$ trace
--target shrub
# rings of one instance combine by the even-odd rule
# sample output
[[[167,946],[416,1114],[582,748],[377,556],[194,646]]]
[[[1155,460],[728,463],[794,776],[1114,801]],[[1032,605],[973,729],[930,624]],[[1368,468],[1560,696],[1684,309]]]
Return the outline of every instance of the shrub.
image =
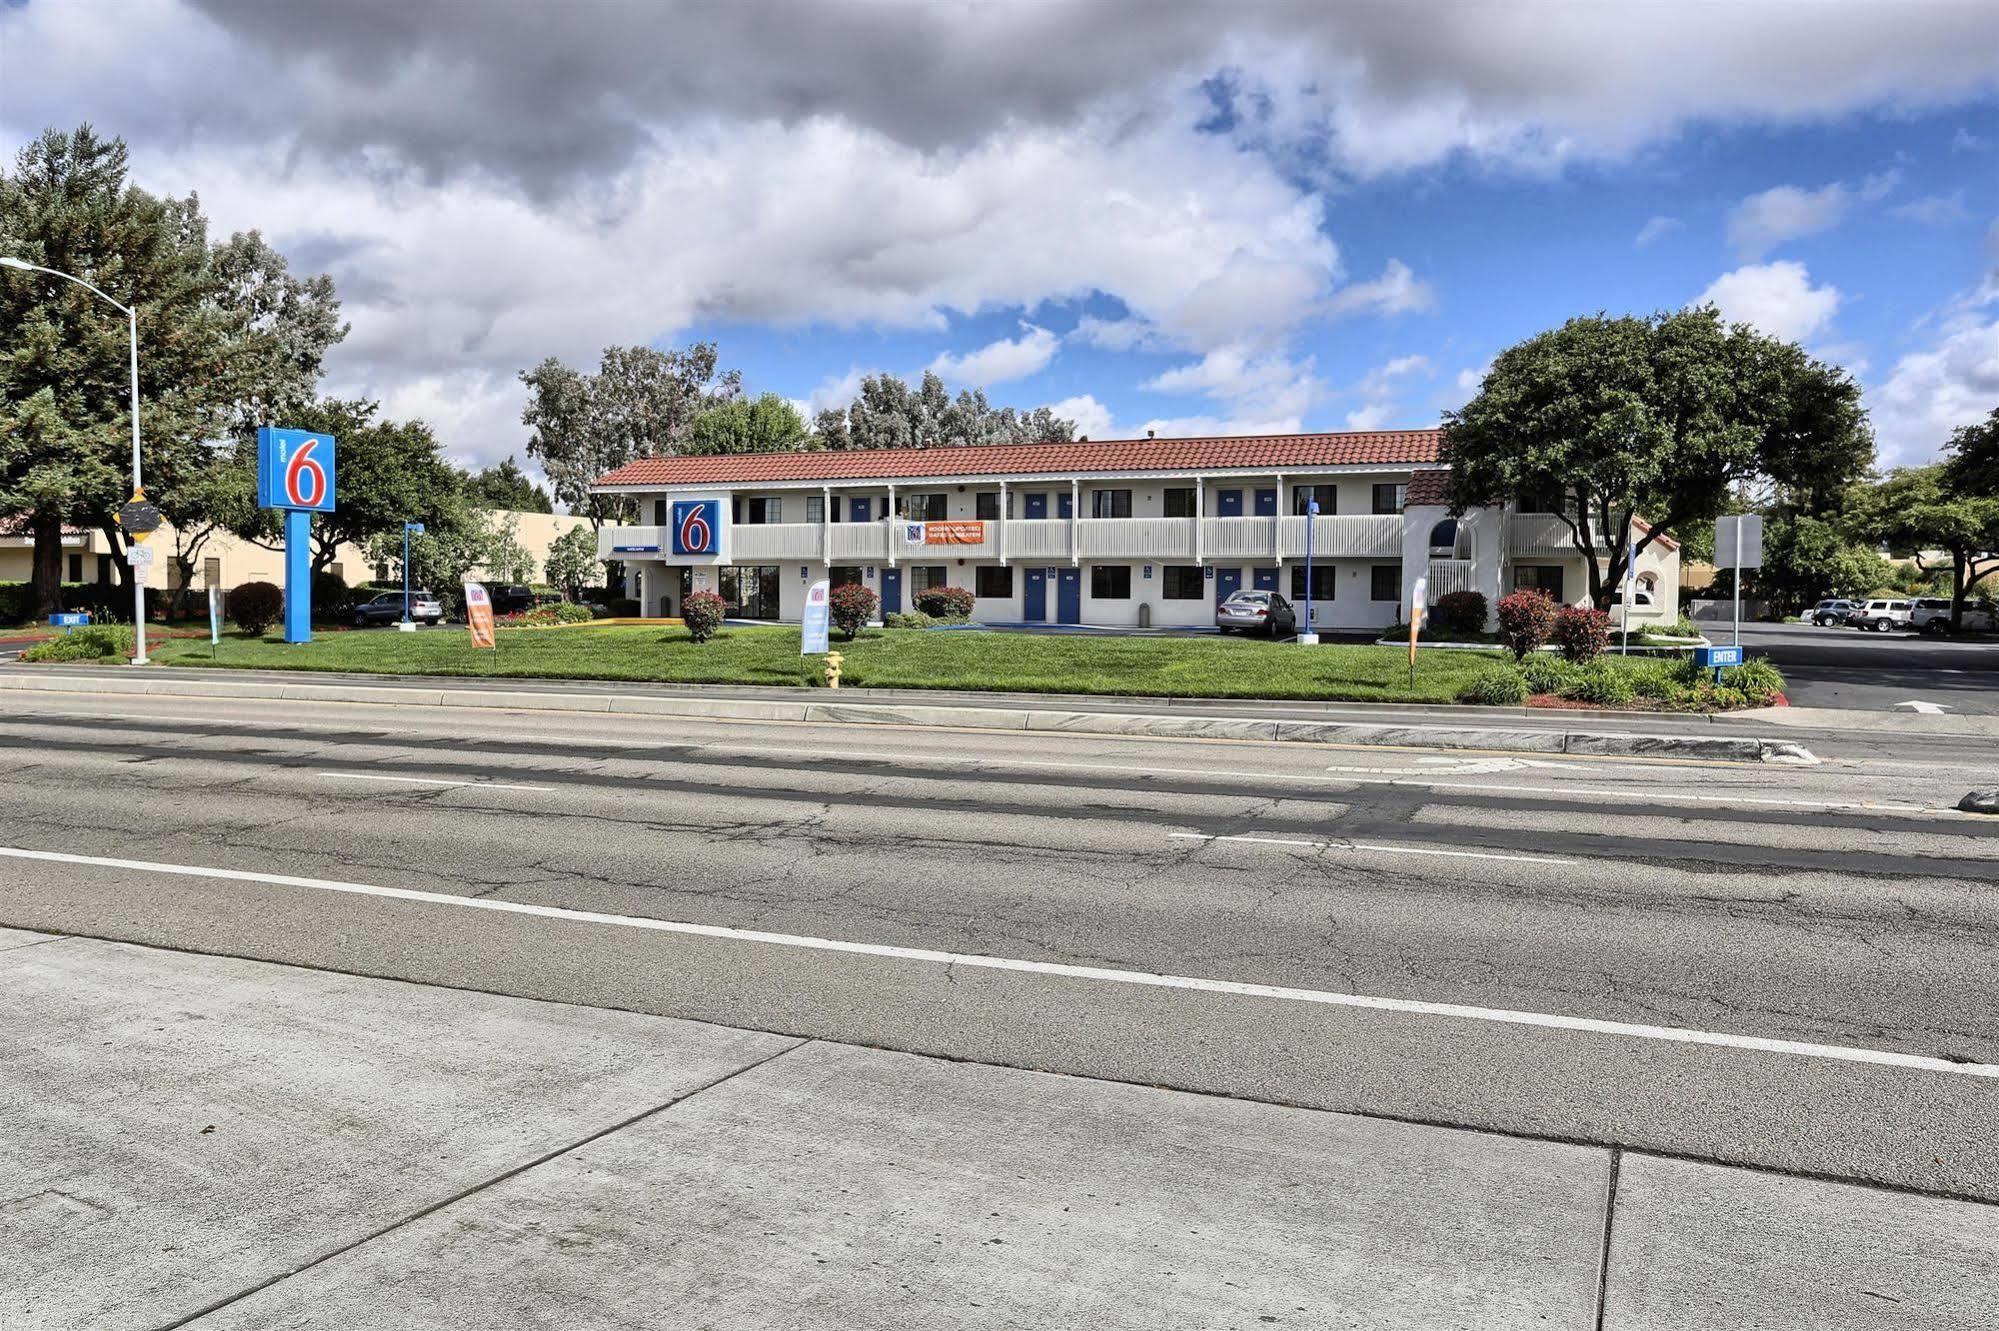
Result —
[[[1696,623],[1682,614],[1676,621],[1671,624],[1657,626],[1652,631],[1661,636],[1695,638],[1703,636],[1702,631]]]
[[[253,635],[260,635],[281,617],[284,605],[283,592],[274,584],[262,581],[253,581],[239,585],[228,593],[226,600],[226,614],[243,630]]]
[[[1628,672],[1606,661],[1596,661],[1578,670],[1561,692],[1562,697],[1602,706],[1618,706],[1630,703],[1636,695],[1634,683]]]
[[[641,613],[640,602],[634,598],[624,597],[609,598],[605,603],[608,617],[621,618],[637,618]]]
[[[726,616],[727,604],[718,593],[703,590],[690,593],[684,598],[681,609],[681,617],[693,642],[704,643],[712,637],[722,624]]]
[[[1758,705],[1766,705],[1782,694],[1786,683],[1780,671],[1766,658],[1754,658],[1739,667],[1724,672],[1723,683],[1740,690]]]
[[[1486,598],[1478,591],[1462,590],[1441,595],[1429,610],[1430,630],[1438,637],[1469,637],[1484,634],[1488,612]]]
[[[1689,672],[1690,662],[1672,662],[1661,660],[1643,660],[1628,663],[1622,667],[1635,695],[1669,704],[1676,702],[1691,686],[1694,681]]]
[[[1551,636],[1554,643],[1569,662],[1580,664],[1590,662],[1602,654],[1609,644],[1609,619],[1607,613],[1593,607],[1565,606],[1557,612]]]
[[[1519,660],[1545,643],[1553,630],[1557,612],[1554,602],[1545,593],[1534,590],[1513,592],[1499,601],[1497,611],[1502,639]]]
[[[1458,690],[1457,702],[1488,706],[1517,706],[1525,703],[1529,695],[1529,685],[1519,670],[1509,665],[1482,671],[1475,675]]]
[[[975,602],[975,595],[970,591],[959,586],[929,587],[915,594],[913,602],[917,610],[936,619],[968,619]]]
[[[342,578],[326,570],[311,576],[311,605],[315,621],[337,622],[345,619],[351,611],[354,603],[354,595]]]
[[[1519,669],[1528,688],[1534,694],[1558,694],[1574,677],[1576,668],[1560,658],[1537,653],[1520,662]]]
[[[91,625],[75,629],[62,636],[42,642],[24,652],[21,659],[30,662],[94,661],[107,659],[122,660],[131,658],[134,651],[134,634],[128,626]]]
[[[884,626],[891,629],[926,629],[936,622],[930,615],[919,612],[911,613],[895,613],[884,616]]]
[[[592,612],[585,607],[565,602],[540,605],[526,611],[512,613],[498,617],[498,623],[510,626],[539,627],[549,627],[564,624],[587,622],[594,618]]]
[[[831,622],[847,639],[852,640],[867,623],[875,617],[879,601],[875,593],[862,585],[849,583],[831,589],[829,600],[829,611]]]

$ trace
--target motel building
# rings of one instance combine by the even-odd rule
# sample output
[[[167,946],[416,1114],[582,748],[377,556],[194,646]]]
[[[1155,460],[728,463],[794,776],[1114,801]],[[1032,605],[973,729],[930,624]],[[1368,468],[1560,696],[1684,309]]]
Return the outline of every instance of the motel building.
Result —
[[[859,583],[878,593],[883,614],[908,610],[925,587],[961,586],[976,594],[975,620],[995,625],[1210,626],[1215,606],[1238,589],[1273,589],[1289,597],[1304,618],[1308,522],[1314,626],[1324,630],[1380,628],[1402,620],[1418,577],[1427,577],[1430,599],[1461,588],[1483,592],[1490,606],[1514,588],[1539,587],[1563,602],[1587,601],[1584,561],[1560,517],[1511,502],[1451,516],[1437,430],[1393,431],[639,459],[599,479],[592,492],[631,500],[640,525],[603,527],[598,554],[625,565],[627,588],[648,615],[672,616],[693,590],[719,591],[739,619],[797,622],[812,582]],[[1678,550],[1663,537],[1640,556],[1632,623],[1678,617]]]

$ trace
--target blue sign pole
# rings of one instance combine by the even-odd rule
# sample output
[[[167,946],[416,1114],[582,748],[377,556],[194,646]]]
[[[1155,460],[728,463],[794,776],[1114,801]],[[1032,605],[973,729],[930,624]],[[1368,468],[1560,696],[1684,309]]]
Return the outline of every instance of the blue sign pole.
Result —
[[[300,509],[285,510],[285,639],[287,643],[306,643],[311,641],[310,570],[311,512]]]

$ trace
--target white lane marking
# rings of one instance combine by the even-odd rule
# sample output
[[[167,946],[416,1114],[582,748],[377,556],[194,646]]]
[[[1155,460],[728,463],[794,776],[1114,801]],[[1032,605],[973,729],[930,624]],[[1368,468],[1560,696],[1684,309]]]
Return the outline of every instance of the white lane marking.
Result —
[[[557,787],[540,785],[512,784],[480,780],[454,780],[331,771],[325,771],[318,775],[338,779],[385,782],[445,787],[468,787],[484,789],[541,792],[553,792]]]
[[[751,943],[933,963],[947,966],[1045,975],[1160,988],[1271,999],[1728,1048],[1999,1079],[1999,1065],[1966,1062],[1888,1051],[1552,1014],[1372,996],[1063,963],[1008,958],[732,928],[296,876],[0,847],[0,857],[293,887]]]
[[[1403,846],[1346,841],[1329,841],[1262,837],[1247,835],[1218,835],[1187,833],[1169,833],[1169,839],[1179,839],[1304,847],[1318,849],[1374,852],[1390,854],[1425,855],[1562,866],[1578,864],[1577,860],[1490,852],[1467,851],[1415,846]]]

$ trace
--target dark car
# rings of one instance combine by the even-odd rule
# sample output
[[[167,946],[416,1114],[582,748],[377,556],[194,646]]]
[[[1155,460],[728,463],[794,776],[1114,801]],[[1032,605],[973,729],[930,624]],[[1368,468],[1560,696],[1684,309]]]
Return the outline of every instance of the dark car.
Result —
[[[552,592],[538,592],[530,586],[519,584],[494,585],[488,590],[495,613],[503,615],[529,611],[541,604],[557,601],[561,598]]]
[[[404,618],[405,599],[402,591],[382,593],[355,606],[352,617],[355,627],[399,622]],[[411,621],[434,625],[440,623],[444,617],[443,606],[430,591],[413,589],[408,593],[408,610]]]
[[[1217,607],[1215,620],[1218,631],[1224,634],[1236,631],[1262,633],[1271,636],[1292,635],[1297,632],[1296,613],[1291,604],[1281,595],[1273,591],[1236,591]]]

